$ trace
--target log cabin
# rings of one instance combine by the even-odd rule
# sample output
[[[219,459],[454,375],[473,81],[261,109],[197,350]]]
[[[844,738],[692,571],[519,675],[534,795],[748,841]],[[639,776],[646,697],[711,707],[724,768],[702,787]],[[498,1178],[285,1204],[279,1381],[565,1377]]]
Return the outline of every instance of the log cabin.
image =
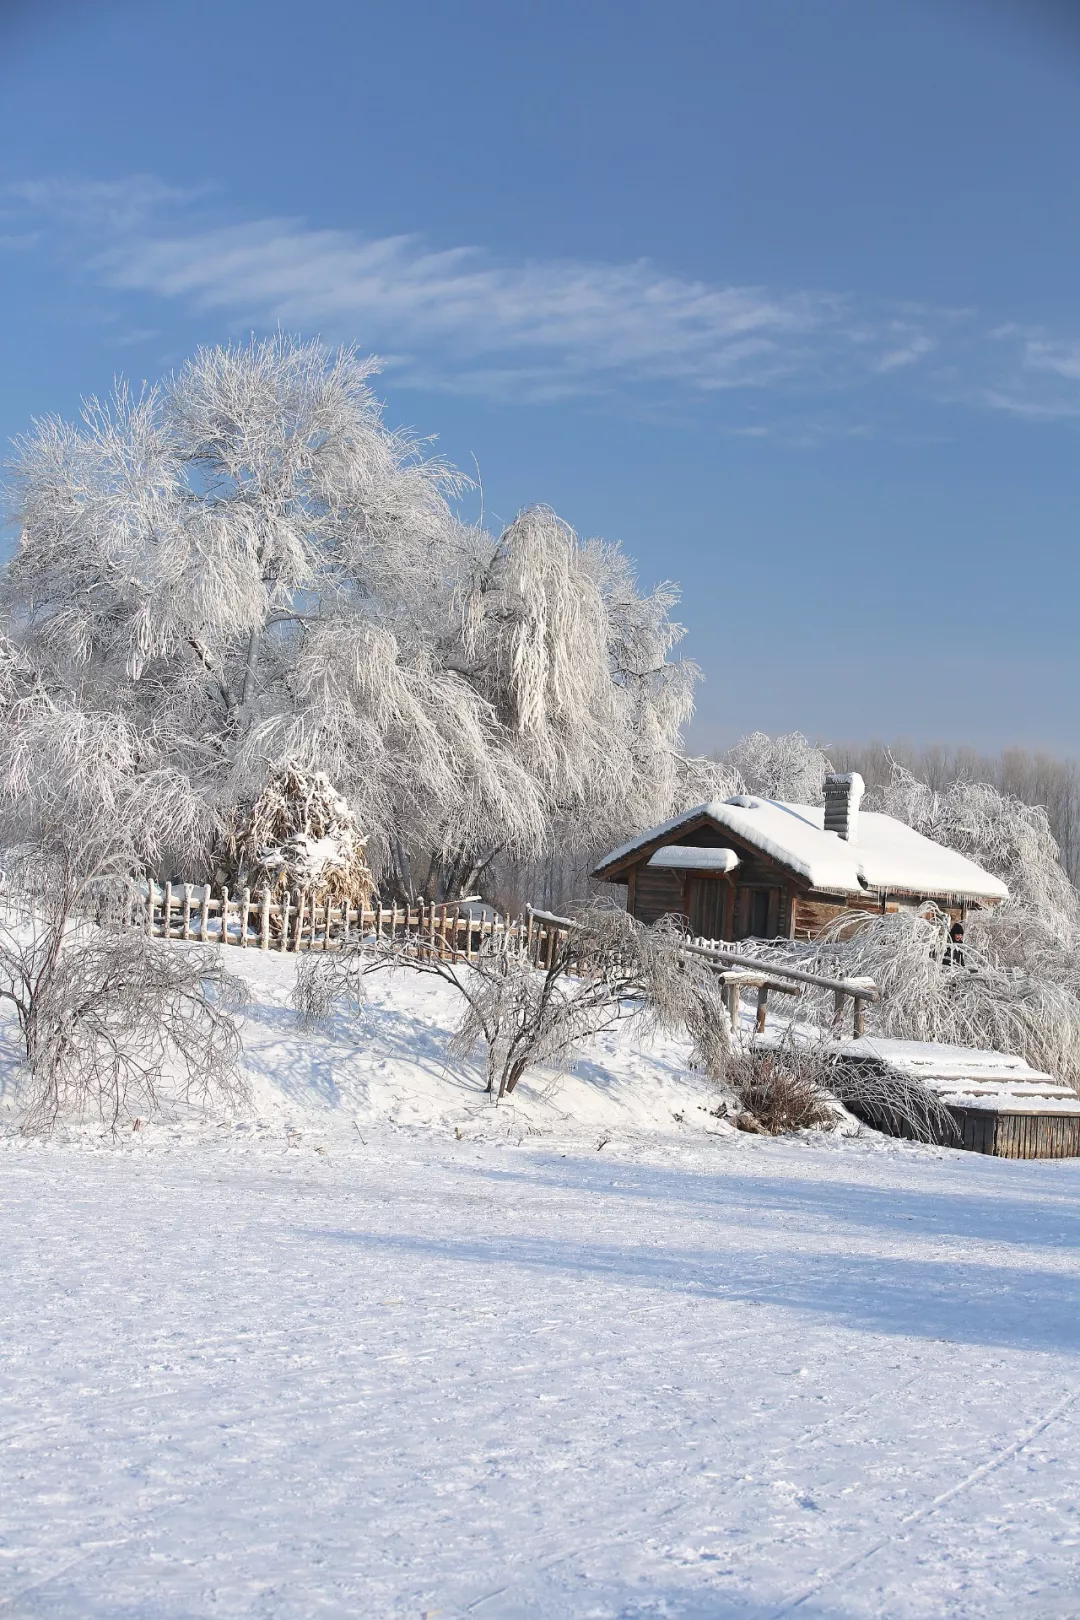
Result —
[[[789,804],[749,794],[704,804],[644,833],[607,856],[592,873],[596,879],[627,886],[627,910],[646,924],[672,914],[684,917],[693,936],[731,942],[751,937],[812,939],[844,912],[887,912],[933,904],[962,921],[969,910],[995,905],[1008,896],[1006,885],[957,852],[931,840],[889,815],[860,810],[865,785],[857,772],[826,777],[824,807]]]

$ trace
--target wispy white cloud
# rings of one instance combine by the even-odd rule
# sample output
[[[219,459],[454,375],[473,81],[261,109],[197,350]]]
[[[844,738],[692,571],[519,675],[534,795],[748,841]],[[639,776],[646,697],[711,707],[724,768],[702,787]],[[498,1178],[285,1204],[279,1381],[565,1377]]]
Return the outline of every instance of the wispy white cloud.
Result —
[[[1034,422],[1070,421],[1080,416],[1080,339],[1051,337],[1045,330],[1013,322],[997,326],[986,334],[992,351],[1002,352],[1005,358],[992,368],[993,375],[969,392],[968,399],[987,408]]]
[[[1070,419],[1080,416],[1080,394],[1071,398],[1063,395],[1041,396],[1034,391],[1005,386],[986,388],[978,393],[978,402],[991,409],[1029,420],[1046,422]]]
[[[1044,420],[1080,412],[1080,343],[1014,323],[986,328],[971,309],[937,309],[910,301],[871,308],[840,292],[764,288],[681,276],[645,260],[616,264],[557,259],[508,262],[473,244],[436,249],[414,234],[372,238],[281,217],[236,223],[208,187],[180,190],[148,174],[115,181],[38,180],[11,187],[0,201],[0,231],[12,226],[15,240],[48,241],[107,290],[173,302],[191,311],[219,314],[231,330],[280,325],[378,349],[401,383],[504,401],[548,402],[578,395],[648,387],[651,399],[765,389],[803,399],[868,386],[915,389],[922,400],[971,405]],[[761,422],[746,432],[772,431]]]
[[[501,265],[475,246],[433,252],[418,237],[400,236],[365,241],[345,232],[311,230],[297,221],[271,220],[182,234],[134,235],[94,256],[93,267],[111,286],[183,300],[197,308],[227,311],[248,320],[362,333],[367,341],[453,361],[457,384],[470,389],[503,391],[512,384],[560,392],[580,390],[592,378],[615,374],[676,381],[707,390],[764,384],[799,371],[842,322],[842,300],[804,293],[777,295],[757,287],[718,286],[665,274],[646,261],[617,265],[556,261]],[[476,363],[495,355],[520,358],[511,365]]]
[[[1025,357],[1028,366],[1034,370],[1048,372],[1071,381],[1080,381],[1080,341],[1065,342],[1042,339],[1029,339],[1025,346]]]
[[[907,338],[878,356],[873,365],[873,369],[880,374],[912,366],[933,352],[938,346],[936,340],[924,333],[912,333]]]
[[[166,207],[182,207],[210,194],[209,187],[182,189],[172,187],[151,174],[135,174],[112,181],[75,178],[51,177],[10,183],[3,189],[9,208],[21,206],[41,218],[63,222],[70,226],[82,225],[94,231],[129,232],[143,227]]]
[[[49,225],[68,253],[105,286],[224,314],[234,327],[281,324],[392,351],[400,380],[501,399],[551,400],[640,381],[710,392],[818,379],[853,359],[861,369],[874,364],[874,336],[839,294],[727,284],[673,275],[645,259],[618,265],[562,259],[509,263],[472,244],[436,250],[412,234],[373,239],[288,219],[206,223],[206,191],[182,191],[145,174],[120,181],[37,180],[8,189],[9,207]]]

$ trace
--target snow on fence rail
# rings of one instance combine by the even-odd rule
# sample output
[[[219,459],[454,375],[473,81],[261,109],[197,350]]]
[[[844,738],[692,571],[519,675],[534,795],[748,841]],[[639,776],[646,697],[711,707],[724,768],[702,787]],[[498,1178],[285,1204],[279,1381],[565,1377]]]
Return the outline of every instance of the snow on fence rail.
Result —
[[[127,920],[130,926],[143,926],[151,937],[274,951],[336,951],[366,939],[416,945],[447,960],[471,960],[486,942],[503,939],[521,942],[537,965],[549,966],[568,929],[562,922],[531,910],[514,918],[481,905],[418,902],[410,906],[362,907],[343,901],[317,901],[304,891],[275,898],[269,891],[244,889],[234,896],[225,885],[215,892],[210,885],[170,884],[152,886],[145,897],[133,899]]]
[[[518,942],[538,967],[550,967],[557,952],[578,925],[574,920],[529,907],[515,918],[486,906],[418,902],[410,906],[360,907],[345,901],[316,901],[304,891],[277,899],[268,891],[243,889],[234,897],[225,885],[215,894],[211,885],[175,884],[151,885],[143,899],[132,898],[127,918],[130,926],[143,926],[151,937],[277,951],[336,951],[363,940],[393,942],[451,961],[471,961],[488,941]],[[688,940],[687,949],[712,961],[724,984],[732,1028],[738,1028],[742,991],[756,989],[756,1029],[765,1032],[769,993],[799,995],[805,985],[833,990],[835,1034],[839,1032],[848,998],[853,1002],[855,1038],[865,1035],[865,1006],[879,997],[871,979],[833,979],[740,954],[720,942],[703,939]]]

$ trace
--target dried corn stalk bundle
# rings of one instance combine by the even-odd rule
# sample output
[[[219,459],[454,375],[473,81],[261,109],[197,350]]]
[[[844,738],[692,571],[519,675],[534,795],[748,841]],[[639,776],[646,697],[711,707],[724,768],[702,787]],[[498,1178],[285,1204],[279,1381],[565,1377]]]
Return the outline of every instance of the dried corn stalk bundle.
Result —
[[[258,800],[239,812],[230,842],[229,865],[237,882],[255,891],[265,888],[274,893],[306,891],[316,900],[347,901],[364,907],[372,905],[374,882],[366,857],[366,843],[347,800],[336,791],[325,772],[311,772],[288,766],[270,779]]]

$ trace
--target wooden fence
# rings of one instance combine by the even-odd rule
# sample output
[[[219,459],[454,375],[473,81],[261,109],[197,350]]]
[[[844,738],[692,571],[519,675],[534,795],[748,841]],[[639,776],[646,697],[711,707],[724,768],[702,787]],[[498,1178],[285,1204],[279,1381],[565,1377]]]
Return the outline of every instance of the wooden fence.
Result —
[[[418,902],[412,905],[362,908],[343,901],[316,901],[304,891],[278,898],[265,889],[254,893],[245,888],[233,896],[225,885],[215,892],[211,886],[167,883],[153,886],[145,897],[133,899],[127,921],[132,926],[143,926],[151,937],[274,951],[336,951],[363,940],[418,945],[446,960],[472,960],[486,943],[502,940],[521,942],[536,965],[549,966],[568,929],[564,922],[530,910],[513,918],[486,907]]]
[[[143,926],[151,937],[274,951],[337,951],[359,941],[398,943],[447,960],[470,961],[487,945],[501,940],[518,943],[538,967],[547,967],[577,925],[573,920],[530,908],[515,918],[487,907],[419,902],[410,906],[361,908],[343,901],[316,901],[305,892],[276,898],[268,891],[242,890],[234,897],[226,886],[214,893],[211,885],[153,884],[141,902],[133,897],[127,919],[130,926]],[[687,942],[687,950],[710,960],[723,984],[732,1028],[738,1028],[742,993],[756,991],[756,1029],[764,1032],[770,991],[794,997],[807,985],[832,990],[834,997],[833,1032],[838,1035],[848,1000],[852,1001],[854,1036],[865,1034],[865,1008],[879,996],[873,981],[833,979],[742,955],[723,943],[701,939]]]

